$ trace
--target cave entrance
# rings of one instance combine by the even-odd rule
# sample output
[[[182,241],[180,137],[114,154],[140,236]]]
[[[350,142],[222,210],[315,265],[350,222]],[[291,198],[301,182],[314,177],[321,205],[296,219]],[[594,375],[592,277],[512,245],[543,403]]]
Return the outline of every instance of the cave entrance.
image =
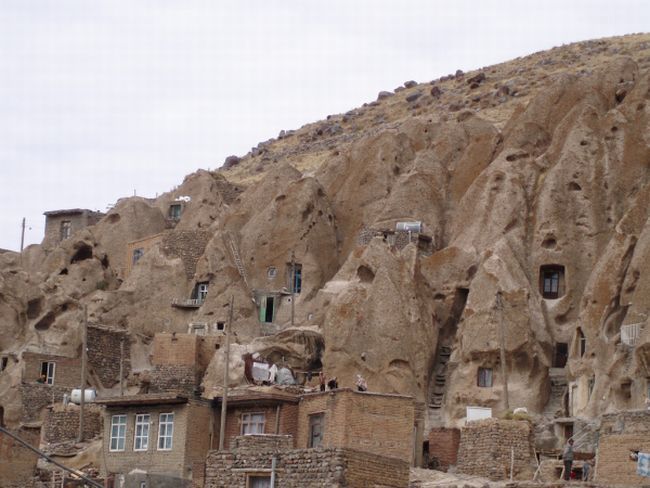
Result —
[[[274,319],[275,305],[275,296],[263,296],[260,300],[259,321],[265,323],[272,323]]]
[[[555,344],[555,350],[554,354],[553,367],[560,368],[565,368],[568,357],[568,343],[561,343],[559,342]]]

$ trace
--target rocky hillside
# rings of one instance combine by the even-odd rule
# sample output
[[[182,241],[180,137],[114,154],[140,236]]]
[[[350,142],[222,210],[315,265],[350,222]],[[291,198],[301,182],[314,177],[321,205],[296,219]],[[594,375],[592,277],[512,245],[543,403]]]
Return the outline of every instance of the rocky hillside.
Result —
[[[54,245],[30,246],[25,252],[0,254],[0,351],[11,359],[0,377],[0,397],[7,424],[19,423],[21,406],[18,389],[23,353],[28,350],[73,357],[79,352],[83,309],[87,306],[89,322],[129,331],[132,369],[128,387],[137,392],[139,373],[148,370],[151,336],[158,331],[186,332],[190,323],[216,324],[227,321],[229,300],[234,297],[233,385],[241,382],[241,354],[253,351],[302,371],[323,369],[343,386],[352,386],[357,372],[365,375],[371,390],[409,394],[430,406],[429,423],[452,424],[464,417],[466,404],[505,409],[500,360],[501,333],[504,341],[510,407],[526,406],[533,413],[553,415],[564,400],[554,397],[555,374],[569,386],[572,412],[589,417],[609,410],[643,405],[650,368],[650,329],[647,325],[650,292],[650,35],[635,35],[566,45],[466,74],[461,71],[427,83],[409,82],[358,108],[294,130],[283,130],[276,139],[260,143],[243,157],[229,157],[221,170],[191,173],[176,189],[155,199],[124,198],[99,222]],[[217,350],[203,382],[206,396],[216,395],[223,358]],[[197,284],[207,284],[207,295],[199,307],[172,306],[198,296]],[[397,222],[422,222],[419,233],[395,232]],[[292,298],[290,274],[300,268],[300,290]],[[640,334],[633,348],[628,337],[629,324]],[[170,218],[170,206],[181,206],[180,219]],[[132,266],[135,249],[143,249],[142,257]]]

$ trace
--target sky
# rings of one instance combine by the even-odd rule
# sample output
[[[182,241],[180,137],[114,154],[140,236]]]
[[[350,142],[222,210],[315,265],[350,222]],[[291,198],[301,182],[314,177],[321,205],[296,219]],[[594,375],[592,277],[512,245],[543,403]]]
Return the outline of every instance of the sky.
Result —
[[[104,211],[119,198],[135,194],[152,198],[181,183],[184,176],[200,168],[215,169],[230,155],[243,155],[259,142],[276,136],[281,129],[292,129],[374,100],[379,91],[393,89],[409,79],[425,82],[461,69],[467,71],[571,42],[644,31],[650,26],[650,3],[646,0],[479,1],[469,0],[329,0],[325,2],[260,0],[1,0],[0,5],[0,186],[3,208],[0,214],[0,248],[19,250],[22,218],[26,218],[25,245],[42,241],[46,210],[84,208]]]

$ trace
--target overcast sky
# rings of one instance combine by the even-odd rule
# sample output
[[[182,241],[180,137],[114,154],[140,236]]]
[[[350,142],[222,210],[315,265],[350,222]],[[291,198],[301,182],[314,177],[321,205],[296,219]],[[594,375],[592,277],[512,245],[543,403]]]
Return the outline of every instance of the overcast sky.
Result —
[[[462,0],[396,1],[366,0],[289,1],[99,0],[0,0],[0,185],[3,207],[0,217],[0,248],[19,249],[21,218],[27,217],[26,244],[42,240],[45,210],[79,207],[102,210],[124,195],[155,196],[180,183],[185,175],[199,168],[217,168],[229,154],[243,155],[260,141],[276,136],[281,129],[291,129],[374,100],[379,91],[392,89],[408,79],[424,82],[461,69],[466,71],[575,41],[642,31],[650,26],[650,3],[646,0],[478,1]]]

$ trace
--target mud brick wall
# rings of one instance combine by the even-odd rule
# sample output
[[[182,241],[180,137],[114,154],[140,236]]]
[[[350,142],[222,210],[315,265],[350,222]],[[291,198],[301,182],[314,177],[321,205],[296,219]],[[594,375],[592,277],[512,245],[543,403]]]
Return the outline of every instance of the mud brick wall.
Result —
[[[195,389],[198,385],[197,371],[195,366],[181,365],[156,365],[151,372],[150,377],[150,392],[155,393],[172,392],[192,395]]]
[[[191,278],[194,276],[198,259],[203,255],[206,246],[211,236],[210,232],[206,231],[190,230],[179,231],[175,230],[166,233],[163,237],[161,249],[165,255],[172,257],[177,257],[182,260],[187,277]]]
[[[260,413],[265,415],[264,434],[275,434],[275,422],[277,406],[273,405],[259,407],[258,406],[229,408],[226,421],[226,433],[224,441],[224,446],[226,450],[232,447],[235,441],[241,434],[241,422],[242,414],[247,413]],[[283,403],[280,408],[280,420],[278,434],[283,435],[290,435],[292,444],[289,448],[294,448],[293,441],[297,435],[298,411],[298,404]],[[219,425],[217,422],[217,432],[216,436],[218,437]]]
[[[63,395],[71,393],[71,389],[67,387],[60,387],[37,383],[23,383],[20,385],[21,393],[23,414],[22,421],[31,421],[40,420],[41,414],[41,410],[45,407],[53,403],[62,402]]]
[[[48,361],[55,362],[54,386],[78,387],[80,383],[81,371],[81,359],[27,352],[22,355],[24,363],[24,369],[22,378],[24,382],[35,382],[40,378],[41,372],[41,363]]]
[[[296,448],[308,448],[309,436],[309,415],[324,413],[325,421],[323,447],[341,447],[374,453],[380,456],[401,458],[411,464],[413,460],[414,430],[416,421],[415,404],[412,398],[398,395],[388,395],[372,393],[362,393],[346,389],[340,389],[333,392],[316,393],[303,396],[300,402]]]
[[[438,469],[446,472],[450,466],[456,465],[458,456],[458,452],[460,441],[460,430],[453,428],[435,428],[430,431],[428,439],[429,443],[429,459],[434,462],[434,469]]]
[[[334,486],[345,486],[351,488],[372,487],[387,487],[404,488],[408,486],[409,468],[407,462],[347,449],[308,449],[286,450],[282,448],[269,450],[254,446],[254,442],[246,447],[228,452],[211,451],[208,455],[206,463],[205,488],[227,487],[246,487],[248,475],[270,475],[271,459],[274,455],[277,459],[276,474],[277,486],[288,488],[328,488]],[[286,441],[280,440],[280,446]]]
[[[532,478],[534,461],[533,454],[532,430],[529,422],[491,419],[477,421],[472,421],[462,428],[458,457],[457,471],[461,473],[485,477],[495,480],[502,480],[510,477],[511,449],[514,449],[514,479],[527,479]]]
[[[636,474],[637,462],[630,460],[630,450],[650,452],[650,411],[640,410],[603,415],[601,424],[600,437],[596,461],[595,481],[604,484],[614,484],[647,485],[647,479]]]
[[[57,443],[75,440],[77,438],[79,430],[79,407],[71,405],[65,409],[56,409],[47,410],[44,417],[43,428],[43,440],[48,443]],[[95,438],[102,432],[103,422],[101,410],[97,406],[87,405],[84,412],[84,439],[87,440]]]
[[[0,435],[0,487],[7,488],[23,488],[28,485],[28,480],[33,477],[35,470],[38,456],[19,444],[7,435]],[[36,446],[39,444],[39,429],[20,429],[13,432],[31,445]]]
[[[177,334],[159,333],[154,336],[152,359],[152,365],[184,365],[191,366],[196,364],[198,359],[198,350],[199,336],[192,334]]]
[[[104,328],[90,326],[87,332],[88,348],[87,355],[89,364],[95,374],[100,380],[103,387],[109,388],[115,385],[119,382],[120,361],[120,345],[122,340],[124,340],[124,376],[127,377],[131,371],[130,354],[130,342],[125,332],[119,331],[115,331]]]

